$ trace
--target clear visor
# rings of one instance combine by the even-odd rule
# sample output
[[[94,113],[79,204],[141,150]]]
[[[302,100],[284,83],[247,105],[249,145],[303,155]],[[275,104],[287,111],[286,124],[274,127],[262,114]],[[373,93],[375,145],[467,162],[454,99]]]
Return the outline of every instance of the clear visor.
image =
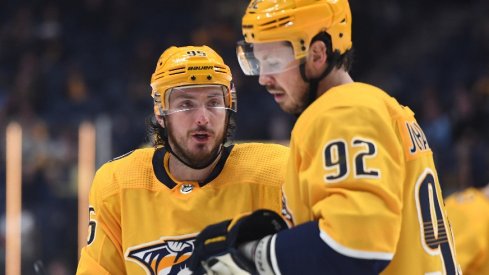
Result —
[[[265,75],[281,73],[295,68],[299,66],[303,60],[299,60],[295,59],[294,52],[292,47],[289,42],[284,41],[265,43],[247,43],[243,40],[237,43],[236,51],[238,60],[242,70],[247,75]]]
[[[233,88],[230,92],[227,87],[222,85],[194,85],[190,86],[184,86],[171,88],[164,94],[166,95],[165,102],[165,107],[162,111],[162,115],[169,115],[179,113],[190,113],[204,109],[214,114],[225,113],[226,110],[236,111],[236,98],[234,90]]]

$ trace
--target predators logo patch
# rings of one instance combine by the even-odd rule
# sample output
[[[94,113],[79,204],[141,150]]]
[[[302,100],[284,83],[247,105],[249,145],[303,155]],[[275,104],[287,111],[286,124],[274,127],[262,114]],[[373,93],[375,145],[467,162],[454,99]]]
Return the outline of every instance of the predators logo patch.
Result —
[[[173,237],[171,238],[165,237],[158,241],[132,247],[128,248],[126,255],[126,259],[137,263],[146,270],[146,273],[152,275],[176,275],[191,274],[191,273],[188,267],[188,261],[194,249],[195,234],[191,237],[187,235],[183,237]]]

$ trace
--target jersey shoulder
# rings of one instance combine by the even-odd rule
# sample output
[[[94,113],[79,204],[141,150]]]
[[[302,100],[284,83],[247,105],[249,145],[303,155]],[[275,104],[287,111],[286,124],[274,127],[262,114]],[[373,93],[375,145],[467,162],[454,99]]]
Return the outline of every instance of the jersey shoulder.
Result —
[[[92,189],[98,189],[101,194],[109,194],[121,188],[130,187],[131,185],[143,183],[149,183],[146,179],[154,174],[152,166],[152,158],[154,154],[154,148],[144,148],[142,149],[137,149],[115,158],[101,166],[97,171],[93,182]]]
[[[474,211],[479,211],[484,212],[489,206],[489,199],[479,190],[475,188],[471,187],[464,190],[454,193],[447,197],[445,201],[446,207],[448,211],[456,211],[456,209],[460,209],[461,211],[466,212],[473,210]]]
[[[327,91],[314,102],[311,106],[318,105],[328,108],[332,108],[354,106],[363,107],[380,111],[383,111],[383,109],[378,110],[379,106],[384,108],[388,105],[399,105],[396,99],[387,94],[385,91],[375,86],[369,84],[356,82],[346,84],[334,87]],[[320,106],[315,108],[321,108]]]
[[[487,251],[489,243],[489,212],[486,210],[489,209],[489,199],[480,190],[471,187],[451,195],[445,200],[445,204],[448,218],[454,235],[457,258],[464,272],[468,274],[488,274],[489,268],[489,263],[487,260]]]
[[[232,150],[231,157],[237,161],[242,165],[247,166],[254,166],[259,163],[264,166],[267,167],[280,165],[286,162],[288,157],[289,152],[289,148],[283,145],[270,143],[256,143],[246,143],[236,144]]]
[[[379,88],[368,84],[355,82],[331,88],[311,104],[303,113],[296,124],[303,125],[308,129],[315,121],[327,118],[330,122],[332,118],[338,118],[342,124],[346,125],[361,120],[363,125],[366,122],[373,122],[378,123],[382,121],[387,122],[405,112],[400,104],[395,99]]]
[[[234,178],[238,173],[242,178],[241,180],[263,184],[278,184],[276,183],[282,184],[284,179],[285,169],[289,154],[289,148],[285,146],[277,144],[259,143],[242,143],[235,145],[226,163],[225,173],[233,173]]]
[[[417,122],[411,109],[398,103],[395,99],[379,88],[368,84],[355,82],[335,87],[329,90],[320,97],[301,115],[293,129],[294,138],[300,137],[301,140],[314,139],[321,135],[327,139],[344,138],[357,138],[352,135],[361,135],[378,141],[393,150],[402,150],[406,160],[412,160],[432,154],[432,152],[425,134]]]
[[[471,230],[476,230],[482,226],[489,227],[489,212],[486,210],[489,209],[489,199],[479,190],[475,188],[470,188],[450,195],[445,201],[445,206],[448,217],[452,224],[456,234],[462,228],[466,228],[469,223]]]

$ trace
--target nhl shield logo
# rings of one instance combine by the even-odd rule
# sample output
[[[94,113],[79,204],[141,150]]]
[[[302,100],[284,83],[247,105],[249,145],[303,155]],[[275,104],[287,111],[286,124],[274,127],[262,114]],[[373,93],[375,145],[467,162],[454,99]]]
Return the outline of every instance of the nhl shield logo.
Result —
[[[193,191],[194,187],[192,184],[183,184],[180,189],[180,192],[183,194],[187,194]]]

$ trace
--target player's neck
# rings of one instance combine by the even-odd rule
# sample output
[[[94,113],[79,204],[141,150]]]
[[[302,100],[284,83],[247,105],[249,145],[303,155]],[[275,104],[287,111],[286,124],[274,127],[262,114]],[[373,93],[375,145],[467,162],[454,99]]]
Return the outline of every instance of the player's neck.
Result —
[[[334,87],[353,82],[353,80],[349,74],[349,73],[342,69],[338,69],[334,68],[329,74],[329,75],[319,82],[318,90],[318,94],[317,97],[321,96],[324,93],[330,89]]]
[[[169,171],[173,177],[177,180],[182,181],[196,181],[200,182],[205,180],[210,174],[219,160],[221,156],[219,155],[211,164],[206,167],[202,169],[194,169],[186,165],[172,155],[170,155],[168,166],[169,167]]]

